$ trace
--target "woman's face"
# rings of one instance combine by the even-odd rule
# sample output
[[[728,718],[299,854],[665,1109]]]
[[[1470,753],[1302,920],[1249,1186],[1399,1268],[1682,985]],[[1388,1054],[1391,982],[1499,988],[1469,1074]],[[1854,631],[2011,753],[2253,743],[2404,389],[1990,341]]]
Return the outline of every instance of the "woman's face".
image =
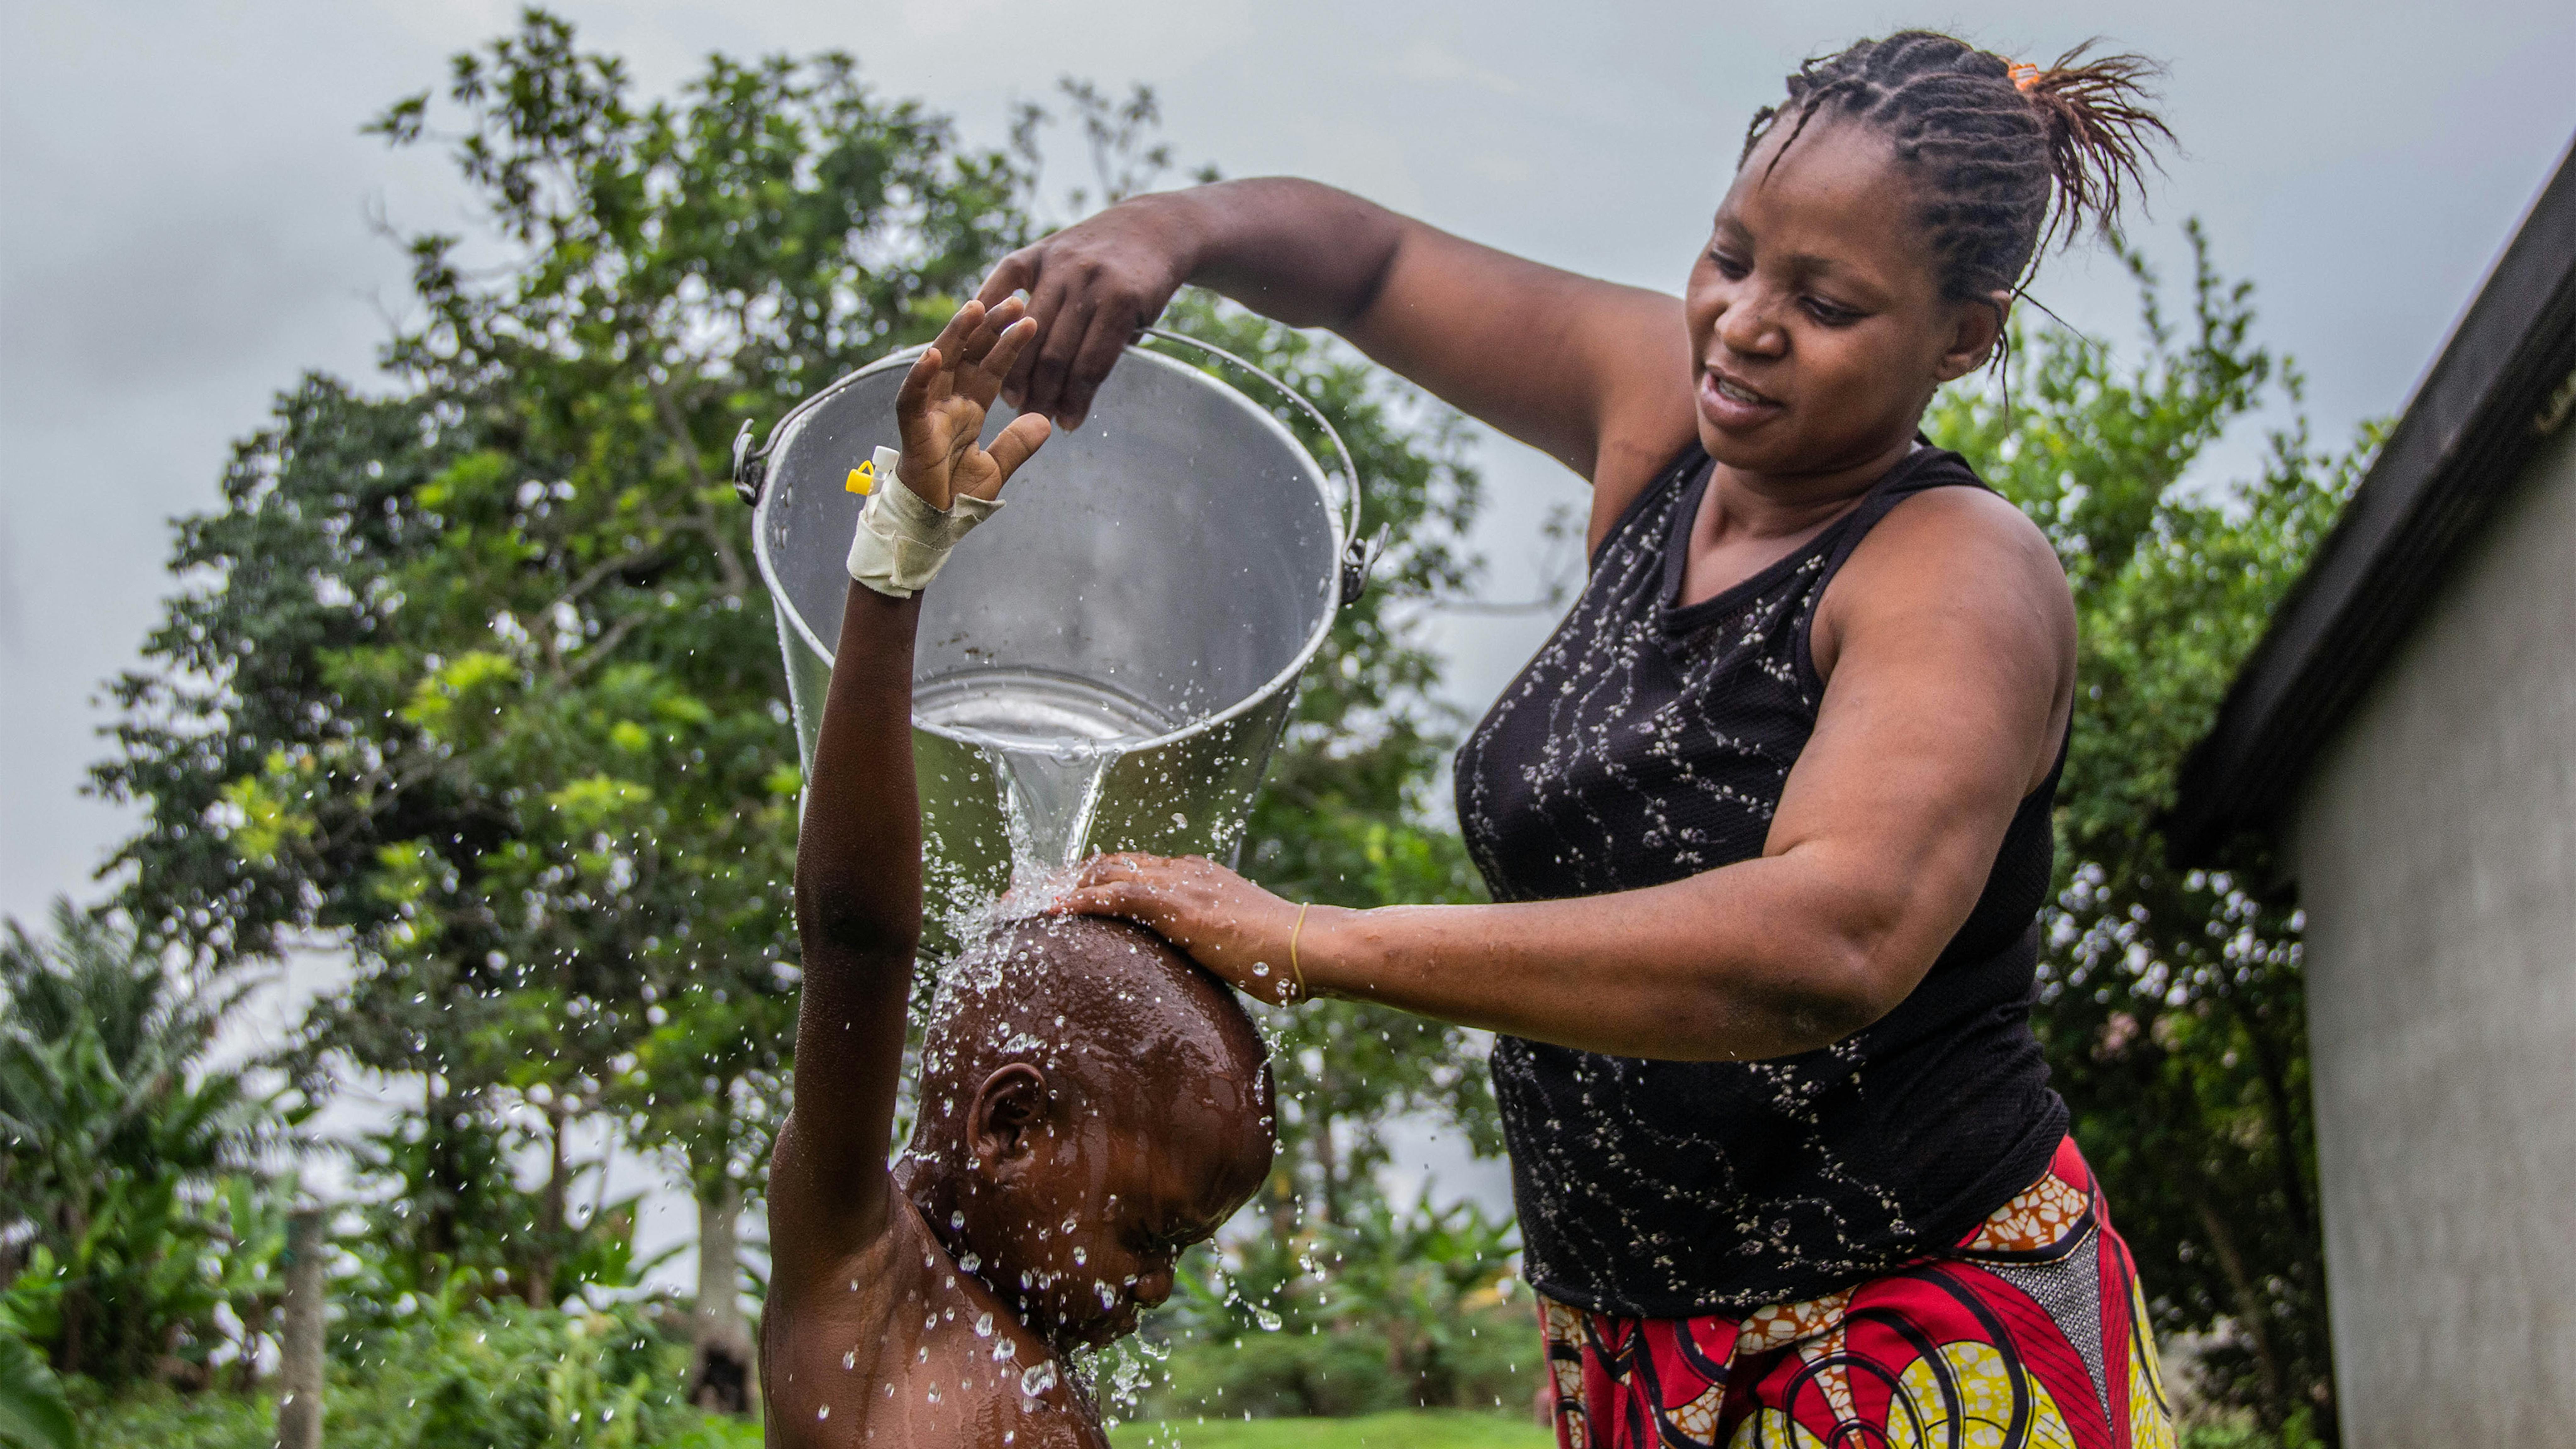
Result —
[[[1917,225],[1918,195],[1887,142],[1872,129],[1838,118],[1818,117],[1777,167],[1770,166],[1794,123],[1778,125],[1746,161],[1717,212],[1712,238],[1693,269],[1686,298],[1700,438],[1713,458],[1743,474],[1794,477],[1861,467],[1907,445],[1935,388],[1977,367],[1994,342],[1999,318],[1987,304],[1944,301],[1927,241]]]

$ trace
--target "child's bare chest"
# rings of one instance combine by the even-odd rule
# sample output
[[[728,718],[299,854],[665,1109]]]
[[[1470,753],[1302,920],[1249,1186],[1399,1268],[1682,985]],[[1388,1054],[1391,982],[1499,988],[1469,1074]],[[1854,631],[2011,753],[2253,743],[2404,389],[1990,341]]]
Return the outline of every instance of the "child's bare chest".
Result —
[[[1096,1415],[1056,1358],[976,1282],[958,1271],[908,1203],[897,1197],[894,1227],[841,1284],[805,1285],[771,1308],[784,1316],[772,1327],[767,1437],[771,1445],[864,1446],[875,1449],[1106,1449]]]

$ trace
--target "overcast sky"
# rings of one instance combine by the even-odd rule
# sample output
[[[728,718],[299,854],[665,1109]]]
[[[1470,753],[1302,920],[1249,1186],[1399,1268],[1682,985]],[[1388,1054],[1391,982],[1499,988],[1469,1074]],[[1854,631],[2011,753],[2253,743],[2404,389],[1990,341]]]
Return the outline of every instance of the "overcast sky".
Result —
[[[937,0],[890,3],[565,4],[588,44],[626,55],[646,91],[667,91],[709,52],[852,50],[873,85],[955,114],[968,141],[999,142],[1011,102],[1044,96],[1060,73],[1157,87],[1178,155],[1238,174],[1296,173],[1337,183],[1457,231],[1592,274],[1674,287],[1701,239],[1745,121],[1802,54],[1905,23],[1948,25],[2007,53],[2042,57],[2096,32],[2170,62],[2166,112],[2184,145],[2155,191],[2147,240],[2169,257],[2183,216],[2206,219],[2222,266],[2259,282],[2263,337],[2300,357],[2325,435],[2399,406],[2576,126],[2576,15],[2562,1],[2474,5],[2172,3],[2115,10],[2021,3],[1929,10],[1879,4],[1447,4],[1135,0],[1088,6]],[[390,99],[437,83],[447,54],[507,29],[515,10],[495,0],[69,5],[0,0],[0,821],[0,912],[29,916],[55,891],[94,896],[89,873],[127,822],[77,791],[84,766],[99,755],[97,685],[129,664],[165,590],[170,514],[210,506],[227,447],[305,367],[364,378],[404,291],[398,256],[367,222],[376,207],[399,227],[471,230],[475,220],[433,153],[391,154],[356,128]],[[1530,558],[1519,529],[1580,486],[1537,457],[1496,440],[1484,452],[1496,488],[1487,537],[1502,595]],[[1534,645],[1547,620],[1516,618],[1451,628],[1460,702],[1480,707]],[[2128,336],[2129,296],[2115,270],[2082,253],[2053,262],[2035,292],[2087,329]]]
[[[667,92],[709,52],[851,50],[874,86],[956,115],[969,142],[998,144],[1014,100],[1044,99],[1059,74],[1157,87],[1178,158],[1240,175],[1293,172],[1345,186],[1456,231],[1598,276],[1676,288],[1705,232],[1745,122],[1802,55],[1905,24],[1946,26],[2006,52],[2041,59],[2096,32],[2170,62],[2166,114],[2182,139],[2141,239],[2172,259],[2182,217],[2204,218],[2223,268],[2258,281],[2262,338],[2301,359],[2322,438],[2398,409],[2576,127],[2576,13],[2560,0],[2440,8],[2375,0],[2306,7],[2189,1],[2119,9],[2028,3],[1927,9],[1875,4],[1403,4],[1380,0],[1029,5],[985,1],[563,4],[588,45],[625,55],[645,91]],[[390,154],[356,128],[389,100],[436,84],[448,54],[508,29],[516,9],[494,0],[72,5],[0,0],[0,911],[32,920],[55,892],[95,899],[91,872],[129,822],[78,791],[99,744],[98,684],[131,664],[165,590],[170,515],[211,506],[229,441],[260,424],[271,395],[310,367],[363,379],[404,295],[399,257],[368,222],[471,232],[476,221],[433,153]],[[1483,450],[1494,493],[1485,534],[1496,596],[1525,591],[1530,524],[1581,486],[1545,460],[1496,439]],[[1445,625],[1458,702],[1481,710],[1551,623],[1526,616]],[[2034,293],[2088,331],[2129,338],[2133,301],[2117,270],[2083,254],[2053,260]],[[1496,1199],[1500,1178],[1466,1173],[1452,1148],[1408,1142],[1398,1157]],[[645,1235],[655,1244],[686,1236],[685,1212],[662,1211]],[[274,1031],[292,1004],[274,997],[261,1007]]]

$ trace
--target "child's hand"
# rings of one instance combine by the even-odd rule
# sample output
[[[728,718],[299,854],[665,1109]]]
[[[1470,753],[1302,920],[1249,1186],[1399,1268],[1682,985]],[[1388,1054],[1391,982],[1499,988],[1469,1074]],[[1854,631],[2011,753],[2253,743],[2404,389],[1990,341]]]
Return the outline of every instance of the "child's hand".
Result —
[[[977,446],[986,413],[1021,349],[1037,331],[1019,299],[1010,299],[987,311],[981,302],[966,302],[912,368],[895,401],[903,455],[898,469],[899,482],[933,508],[946,512],[960,494],[989,500],[1050,435],[1050,423],[1041,415],[1025,413],[1005,428],[988,449]]]

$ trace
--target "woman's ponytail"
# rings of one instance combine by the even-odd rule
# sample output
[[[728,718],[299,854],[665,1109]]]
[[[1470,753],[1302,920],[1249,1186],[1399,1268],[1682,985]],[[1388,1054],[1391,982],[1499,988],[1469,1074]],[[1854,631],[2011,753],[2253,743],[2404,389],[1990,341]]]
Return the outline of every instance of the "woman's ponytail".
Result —
[[[2041,251],[2053,240],[2071,240],[2089,217],[2105,234],[2114,228],[2128,186],[2143,187],[2143,166],[2151,160],[2149,147],[2157,136],[2171,142],[2172,134],[2149,106],[2154,97],[2145,86],[2162,68],[2144,57],[2124,53],[2085,60],[2084,56],[2098,41],[2078,46],[2047,67],[2008,66],[2016,87],[2042,117],[2056,190],[2052,216],[2038,243]]]

